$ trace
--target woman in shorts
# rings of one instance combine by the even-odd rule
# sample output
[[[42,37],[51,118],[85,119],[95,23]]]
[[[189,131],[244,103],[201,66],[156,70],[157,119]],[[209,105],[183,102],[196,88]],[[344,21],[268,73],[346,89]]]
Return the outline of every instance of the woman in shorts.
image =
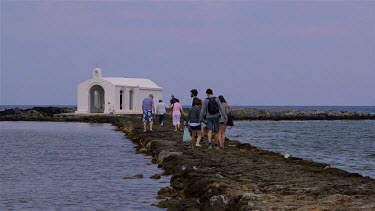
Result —
[[[173,131],[179,131],[181,129],[180,124],[181,114],[184,114],[182,107],[180,104],[178,99],[176,99],[176,102],[171,105],[170,108],[172,108],[172,113],[173,125],[175,126],[175,130]]]

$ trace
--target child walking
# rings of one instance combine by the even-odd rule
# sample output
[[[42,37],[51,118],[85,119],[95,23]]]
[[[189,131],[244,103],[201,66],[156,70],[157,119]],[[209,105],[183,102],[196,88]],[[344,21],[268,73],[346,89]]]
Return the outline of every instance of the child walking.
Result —
[[[202,102],[200,99],[196,99],[198,100],[195,100],[195,105],[190,109],[186,118],[186,122],[185,126],[190,126],[190,129],[192,133],[192,141],[190,147],[192,147],[194,143],[195,142],[196,142],[195,146],[197,147],[201,147],[200,143],[202,135],[201,128],[200,117]]]

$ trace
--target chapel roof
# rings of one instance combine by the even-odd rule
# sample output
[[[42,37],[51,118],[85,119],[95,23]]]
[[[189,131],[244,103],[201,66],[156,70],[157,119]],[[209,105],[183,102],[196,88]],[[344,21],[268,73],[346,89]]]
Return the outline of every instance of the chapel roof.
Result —
[[[152,88],[159,89],[161,88],[152,81],[148,79],[140,78],[127,78],[118,77],[114,78],[101,78],[117,86],[130,86],[144,88]]]

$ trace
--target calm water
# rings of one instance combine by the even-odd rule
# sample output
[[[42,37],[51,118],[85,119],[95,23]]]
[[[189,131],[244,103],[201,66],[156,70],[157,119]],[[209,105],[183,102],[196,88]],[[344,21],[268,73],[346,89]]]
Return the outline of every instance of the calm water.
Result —
[[[34,122],[0,122],[0,161],[1,165],[0,172],[0,210],[144,210],[161,210],[150,205],[158,201],[154,198],[161,187],[169,186],[170,177],[164,177],[160,180],[149,179],[153,174],[163,172],[154,165],[147,165],[151,161],[150,157],[135,153],[134,145],[129,141],[125,139],[123,133],[114,131],[114,127],[108,124],[68,123]],[[139,173],[144,174],[145,179],[123,180],[123,176],[131,176]]]
[[[313,160],[319,162],[329,163],[331,166],[375,178],[375,121],[367,121],[264,121],[242,122],[236,122],[235,126],[227,131],[227,136],[232,139],[238,140],[244,143],[249,143],[260,148],[285,154],[289,154],[293,156]]]

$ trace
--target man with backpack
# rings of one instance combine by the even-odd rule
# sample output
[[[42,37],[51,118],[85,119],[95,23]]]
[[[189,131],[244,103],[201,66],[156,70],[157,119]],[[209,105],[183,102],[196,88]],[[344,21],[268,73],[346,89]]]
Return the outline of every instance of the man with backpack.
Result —
[[[206,93],[207,97],[204,101],[201,112],[200,117],[200,122],[203,122],[204,116],[206,116],[208,135],[209,148],[211,149],[212,147],[211,141],[212,139],[212,132],[214,132],[215,139],[216,143],[219,139],[218,133],[219,129],[219,123],[220,113],[223,115],[225,122],[228,120],[225,110],[220,101],[217,97],[213,96],[213,92],[211,89],[207,89]]]

